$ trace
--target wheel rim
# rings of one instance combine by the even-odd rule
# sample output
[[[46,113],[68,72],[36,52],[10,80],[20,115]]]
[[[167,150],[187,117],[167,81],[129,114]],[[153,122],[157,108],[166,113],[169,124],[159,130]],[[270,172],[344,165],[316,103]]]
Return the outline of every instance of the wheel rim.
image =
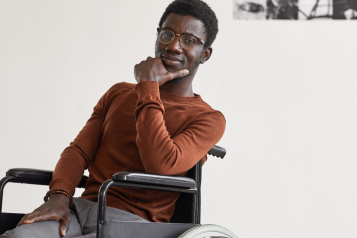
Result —
[[[221,237],[238,238],[237,236],[226,228],[216,225],[209,224],[205,225],[202,225],[194,227],[180,235],[178,238],[192,238],[217,237]]]

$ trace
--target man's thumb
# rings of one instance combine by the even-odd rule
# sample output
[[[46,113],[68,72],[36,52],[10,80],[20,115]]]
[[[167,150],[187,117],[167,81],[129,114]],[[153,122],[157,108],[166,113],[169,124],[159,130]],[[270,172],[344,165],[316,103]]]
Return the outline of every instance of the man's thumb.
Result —
[[[189,70],[185,69],[179,71],[177,71],[173,73],[172,74],[173,78],[179,78],[185,76],[189,73]]]
[[[63,238],[65,236],[70,224],[71,219],[70,216],[66,216],[61,220],[60,233]]]

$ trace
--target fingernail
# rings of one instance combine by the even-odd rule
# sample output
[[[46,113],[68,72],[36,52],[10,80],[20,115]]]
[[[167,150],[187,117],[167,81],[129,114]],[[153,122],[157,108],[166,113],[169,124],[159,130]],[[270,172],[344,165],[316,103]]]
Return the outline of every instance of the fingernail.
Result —
[[[189,70],[185,69],[185,74],[187,75],[189,72]]]

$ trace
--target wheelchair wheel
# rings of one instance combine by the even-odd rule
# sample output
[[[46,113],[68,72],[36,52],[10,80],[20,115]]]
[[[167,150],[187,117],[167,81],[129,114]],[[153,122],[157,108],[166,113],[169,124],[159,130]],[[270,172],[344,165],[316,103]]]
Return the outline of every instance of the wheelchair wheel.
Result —
[[[179,236],[178,238],[214,238],[212,237],[221,238],[238,238],[236,235],[227,229],[221,226],[217,225],[209,224],[205,224],[207,225],[202,225],[194,227],[188,230]]]

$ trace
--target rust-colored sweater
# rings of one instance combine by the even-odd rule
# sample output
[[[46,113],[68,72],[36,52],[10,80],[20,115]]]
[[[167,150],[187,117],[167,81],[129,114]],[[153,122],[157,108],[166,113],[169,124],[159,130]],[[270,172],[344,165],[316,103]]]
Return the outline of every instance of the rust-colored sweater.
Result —
[[[221,138],[225,129],[225,118],[219,111],[214,110],[197,95],[193,97],[183,97],[171,94],[159,88],[159,83],[150,81],[137,84],[119,83],[115,85],[100,99],[87,123],[72,143],[63,151],[54,171],[50,189],[59,188],[65,189],[73,195],[77,184],[78,184],[85,169],[89,169],[89,177],[82,198],[97,202],[99,189],[102,183],[118,171],[131,171],[144,172],[165,175],[183,175],[201,159],[206,160],[206,154]],[[168,192],[111,187],[107,194],[107,205],[133,213],[150,221],[161,222],[169,222],[174,210],[179,194]]]

